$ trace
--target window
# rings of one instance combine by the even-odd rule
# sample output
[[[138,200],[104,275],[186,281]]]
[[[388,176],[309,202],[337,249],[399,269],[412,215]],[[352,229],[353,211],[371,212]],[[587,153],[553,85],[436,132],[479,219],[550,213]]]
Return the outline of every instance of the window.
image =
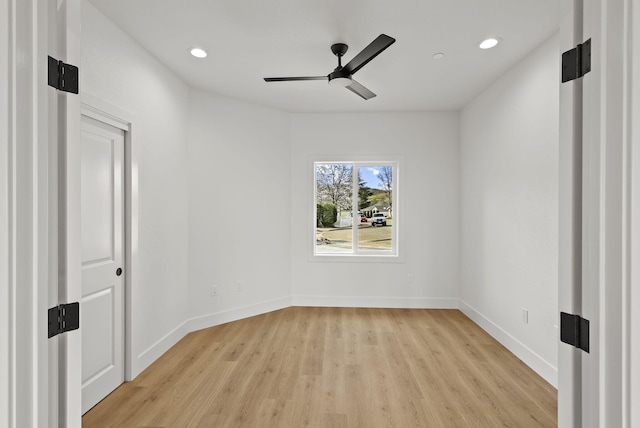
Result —
[[[315,204],[315,238],[314,255],[327,255],[397,256],[397,183],[398,169],[397,162],[314,162]]]

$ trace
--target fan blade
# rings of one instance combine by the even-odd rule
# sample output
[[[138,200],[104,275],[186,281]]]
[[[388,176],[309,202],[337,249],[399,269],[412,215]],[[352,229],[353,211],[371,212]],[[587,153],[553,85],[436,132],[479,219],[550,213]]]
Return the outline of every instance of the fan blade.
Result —
[[[267,82],[271,82],[292,81],[298,81],[321,80],[325,80],[325,81],[329,78],[326,76],[307,76],[305,77],[277,77],[265,78],[263,79]]]
[[[376,96],[377,95],[356,81],[352,79],[352,83],[348,86],[346,88],[363,98],[363,99],[367,100]]]
[[[382,33],[372,42],[359,53],[348,63],[341,70],[353,75],[355,73],[396,41],[395,39]]]

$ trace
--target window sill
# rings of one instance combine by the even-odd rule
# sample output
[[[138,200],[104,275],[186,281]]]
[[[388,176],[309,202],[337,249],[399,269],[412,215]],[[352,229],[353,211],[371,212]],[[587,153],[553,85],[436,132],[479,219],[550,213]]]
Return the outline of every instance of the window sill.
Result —
[[[397,255],[387,255],[373,254],[369,255],[357,254],[344,254],[340,255],[328,254],[312,254],[309,258],[309,262],[320,263],[404,263],[404,257]]]

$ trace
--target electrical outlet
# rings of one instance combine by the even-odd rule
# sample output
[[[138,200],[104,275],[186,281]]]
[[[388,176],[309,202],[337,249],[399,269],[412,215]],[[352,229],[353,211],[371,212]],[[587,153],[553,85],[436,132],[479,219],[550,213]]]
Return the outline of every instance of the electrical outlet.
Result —
[[[412,284],[414,280],[413,274],[408,274],[408,284]]]
[[[218,288],[216,285],[212,285],[210,291],[211,296],[217,296],[218,294]]]
[[[237,281],[236,284],[236,291],[238,292],[242,292],[242,283],[239,281]]]
[[[523,308],[522,311],[522,319],[523,323],[528,324],[528,310]]]

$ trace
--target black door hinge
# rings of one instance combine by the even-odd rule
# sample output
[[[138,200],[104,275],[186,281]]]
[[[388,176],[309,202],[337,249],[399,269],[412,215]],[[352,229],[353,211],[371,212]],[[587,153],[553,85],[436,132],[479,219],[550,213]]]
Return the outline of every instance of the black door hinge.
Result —
[[[582,77],[590,71],[591,71],[591,38],[582,44],[578,44],[577,47],[563,53],[562,56],[562,74],[561,78],[563,83]]]
[[[48,60],[48,85],[53,87],[61,91],[78,94],[78,78],[79,72],[78,67],[57,60],[49,55]]]
[[[79,303],[77,302],[68,304],[64,304],[48,309],[48,337],[50,338],[62,333],[78,329],[79,327]]]
[[[560,325],[560,338],[563,343],[566,343],[589,353],[589,321],[577,315],[561,312]]]

